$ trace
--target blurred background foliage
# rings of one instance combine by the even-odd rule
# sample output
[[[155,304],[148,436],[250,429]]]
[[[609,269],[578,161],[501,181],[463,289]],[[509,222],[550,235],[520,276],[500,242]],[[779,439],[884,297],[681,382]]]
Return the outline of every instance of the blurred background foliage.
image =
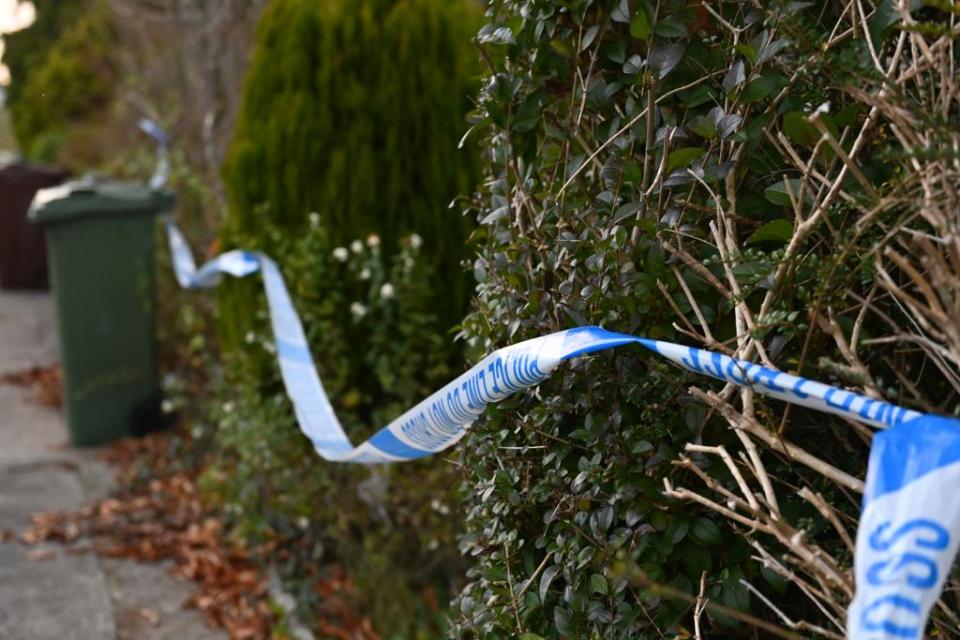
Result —
[[[458,148],[480,70],[470,39],[482,20],[479,6],[468,0],[341,1],[273,0],[260,17],[235,131],[223,171],[229,209],[222,233],[223,245],[259,250],[278,258],[304,324],[320,374],[348,434],[357,443],[449,379],[459,358],[449,332],[464,314],[472,284],[461,266],[472,221],[450,202],[476,187],[478,160],[475,147]],[[259,281],[225,282],[219,293],[218,336],[224,363],[217,422],[218,461],[207,478],[231,510],[238,531],[254,542],[287,537],[309,541],[289,561],[302,576],[317,559],[343,563],[356,584],[360,604],[379,632],[407,637],[435,637],[454,586],[462,579],[462,564],[455,546],[457,501],[455,468],[448,464],[376,469],[319,464],[307,441],[290,437],[296,429],[277,370]],[[298,524],[309,521],[307,534]]]
[[[271,544],[278,550],[271,557],[280,564],[308,619],[322,619],[325,603],[314,591],[315,580],[332,567],[341,567],[356,588],[346,596],[384,637],[438,637],[443,627],[443,613],[464,568],[456,547],[457,521],[449,516],[460,508],[455,469],[449,464],[416,463],[411,466],[368,467],[323,463],[307,439],[301,437],[277,370],[260,368],[259,359],[275,360],[273,338],[262,309],[257,312],[258,323],[244,337],[244,349],[224,353],[224,368],[206,424],[212,425],[215,457],[202,485],[223,506],[236,534],[252,545]],[[269,230],[271,245],[283,251],[282,269],[298,308],[325,387],[349,436],[357,443],[450,378],[448,342],[431,307],[432,293],[428,280],[434,266],[418,235],[402,239],[389,262],[374,236],[349,247],[334,247],[317,217],[294,238],[279,229]]]
[[[243,0],[86,0],[40,3],[33,26],[5,37],[12,77],[8,100],[21,150],[31,159],[58,163],[78,173],[95,172],[119,178],[144,179],[153,171],[153,147],[135,126],[142,115],[157,120],[173,138],[171,185],[178,196],[176,218],[203,255],[236,242],[278,256],[309,331],[318,364],[348,431],[357,441],[446,380],[457,353],[447,334],[464,313],[472,284],[461,265],[472,224],[451,201],[475,187],[479,164],[475,148],[457,149],[477,86],[478,60],[470,39],[482,20],[475,2],[417,1],[314,2],[275,0],[260,20],[266,2]],[[171,278],[167,255],[160,251],[160,314],[166,386],[176,399],[208,395],[208,402],[177,402],[187,421],[195,422],[217,460],[204,480],[211,499],[221,501],[237,536],[295,551],[284,555],[295,590],[315,617],[321,613],[311,578],[318,566],[346,565],[364,613],[375,614],[383,631],[434,638],[463,566],[455,547],[457,486],[452,465],[422,466],[422,474],[322,466],[296,430],[276,372],[257,283],[229,283],[221,316],[209,298],[180,292]]]
[[[111,57],[115,36],[111,13],[106,2],[99,0],[71,0],[43,2],[37,3],[37,22],[29,28],[5,36],[4,62],[10,70],[12,81],[7,93],[7,104],[12,116],[18,142],[25,155],[37,160],[84,167],[99,163],[105,157],[92,154],[108,152],[90,134],[91,121],[111,117],[109,105],[117,79],[117,70]]]
[[[332,240],[340,245],[375,232],[384,239],[383,252],[391,256],[402,233],[421,233],[438,268],[431,283],[436,290],[435,308],[448,326],[460,321],[470,292],[470,282],[460,267],[471,222],[450,202],[475,186],[478,165],[475,148],[457,149],[476,88],[477,56],[469,41],[481,22],[479,7],[472,1],[403,0],[325,1],[283,0],[271,3],[260,24],[236,130],[224,170],[231,205],[225,233],[231,244],[236,234],[246,240],[259,236],[268,220],[294,234],[310,212],[319,212]]]

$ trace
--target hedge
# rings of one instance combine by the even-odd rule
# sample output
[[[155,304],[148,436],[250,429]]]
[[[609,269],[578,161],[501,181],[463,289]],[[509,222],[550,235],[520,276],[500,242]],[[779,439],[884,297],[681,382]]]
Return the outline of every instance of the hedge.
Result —
[[[937,350],[915,332],[932,318],[914,308],[932,264],[953,274],[936,239],[918,250],[914,237],[950,234],[948,163],[957,113],[938,69],[950,69],[948,6],[914,7],[902,16],[891,2],[766,3],[621,0],[493,0],[479,38],[490,64],[475,121],[485,159],[484,187],[474,195],[472,211],[480,225],[476,299],[463,334],[474,353],[584,323],[714,349],[910,406],[956,413],[959,386],[945,379]],[[750,627],[766,623],[803,636],[842,637],[845,608],[852,594],[851,549],[869,440],[869,430],[692,377],[647,354],[623,349],[575,361],[531,394],[510,399],[489,410],[460,449],[468,516],[460,547],[472,563],[451,637],[624,638],[773,636]],[[953,354],[948,336],[934,341]]]
[[[19,32],[5,35],[6,49],[4,60],[10,67],[12,81],[8,101],[15,133],[24,155],[43,161],[60,161],[78,168],[92,159],[99,160],[95,152],[74,150],[63,156],[62,147],[76,146],[85,135],[84,128],[101,116],[100,112],[109,107],[117,79],[116,61],[111,47],[114,37],[111,10],[104,0],[69,1],[56,3],[38,2],[38,21],[30,27]]]

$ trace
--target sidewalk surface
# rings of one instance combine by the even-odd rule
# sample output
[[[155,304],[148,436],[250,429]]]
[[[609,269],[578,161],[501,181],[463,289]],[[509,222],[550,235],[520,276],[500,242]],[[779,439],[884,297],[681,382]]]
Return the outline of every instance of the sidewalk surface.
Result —
[[[62,414],[34,403],[29,389],[0,384],[0,530],[15,534],[12,541],[0,542],[0,639],[33,640],[118,640],[218,639],[227,637],[221,631],[208,628],[199,612],[179,606],[192,592],[191,585],[170,575],[168,564],[142,564],[127,560],[102,559],[91,555],[70,555],[57,545],[23,546],[15,537],[28,526],[31,512],[77,509],[106,494],[110,486],[111,471],[95,459],[95,452],[69,449]],[[0,375],[57,362],[52,302],[47,293],[16,293],[0,291]],[[38,552],[44,549],[52,551],[51,555]]]

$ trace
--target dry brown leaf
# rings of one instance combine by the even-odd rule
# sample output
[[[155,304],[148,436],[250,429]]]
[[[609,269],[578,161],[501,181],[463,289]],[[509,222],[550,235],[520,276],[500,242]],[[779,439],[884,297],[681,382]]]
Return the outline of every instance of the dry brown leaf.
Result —
[[[135,611],[137,616],[151,626],[158,626],[160,621],[160,614],[155,610],[148,608],[140,608]]]
[[[0,376],[0,383],[32,388],[35,401],[40,405],[60,409],[63,404],[63,387],[61,366],[57,364],[45,367],[36,366],[20,371],[13,372]]]
[[[24,555],[27,560],[31,562],[38,562],[52,559],[55,555],[54,550],[45,548],[43,549],[34,549],[27,551]]]

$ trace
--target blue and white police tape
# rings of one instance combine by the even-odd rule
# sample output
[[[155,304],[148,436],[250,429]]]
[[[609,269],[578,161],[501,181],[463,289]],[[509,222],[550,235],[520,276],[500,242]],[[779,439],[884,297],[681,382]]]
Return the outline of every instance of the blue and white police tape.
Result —
[[[594,326],[573,328],[511,345],[489,354],[469,370],[400,416],[359,446],[353,446],[339,422],[319,378],[301,324],[276,263],[263,254],[239,250],[224,253],[197,269],[185,239],[172,222],[166,224],[176,278],[183,288],[215,287],[222,273],[242,278],[259,270],[262,274],[282,377],[301,428],[321,457],[331,461],[371,464],[412,460],[435,454],[456,444],[487,405],[542,382],[561,362],[588,353],[636,343],[687,369],[792,403],[891,429],[877,435],[871,454],[855,563],[858,590],[848,616],[848,638],[860,639],[919,638],[951,566],[960,533],[960,501],[954,488],[960,480],[960,421],[926,415],[865,396],[713,352],[610,331]]]
[[[959,421],[930,415],[923,415],[874,436],[871,450],[866,486],[856,543],[855,572],[857,591],[848,613],[848,637],[855,639],[922,638],[930,610],[938,598],[956,556],[960,539],[960,434]]]
[[[154,140],[157,146],[157,163],[154,173],[149,182],[149,186],[154,189],[159,189],[165,186],[168,180],[170,168],[169,153],[169,139],[165,131],[154,121],[148,118],[141,118],[138,124],[139,128],[146,134]]]

